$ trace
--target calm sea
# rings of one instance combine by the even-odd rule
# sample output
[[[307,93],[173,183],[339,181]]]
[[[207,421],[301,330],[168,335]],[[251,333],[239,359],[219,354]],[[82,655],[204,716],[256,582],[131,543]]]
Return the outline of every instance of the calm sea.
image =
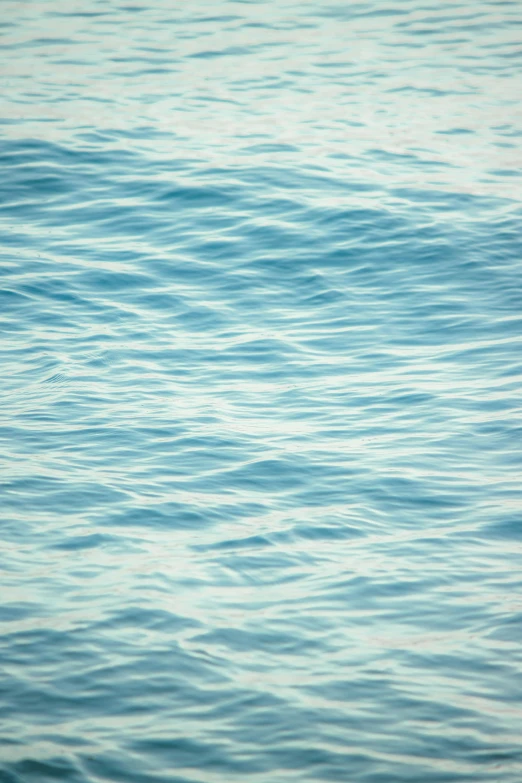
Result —
[[[0,101],[0,429],[1,493],[0,604],[0,783],[521,783],[522,770],[522,5],[518,0],[230,1],[7,0],[0,4],[2,86]]]

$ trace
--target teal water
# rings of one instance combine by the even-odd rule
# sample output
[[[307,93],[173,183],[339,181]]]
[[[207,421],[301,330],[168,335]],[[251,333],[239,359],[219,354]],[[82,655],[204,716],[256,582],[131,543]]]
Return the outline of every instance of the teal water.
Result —
[[[194,783],[332,781],[351,783],[519,783],[522,778],[522,249],[521,5],[517,2],[243,2],[138,3],[35,1],[1,3],[2,82],[0,143],[1,365],[0,783]]]

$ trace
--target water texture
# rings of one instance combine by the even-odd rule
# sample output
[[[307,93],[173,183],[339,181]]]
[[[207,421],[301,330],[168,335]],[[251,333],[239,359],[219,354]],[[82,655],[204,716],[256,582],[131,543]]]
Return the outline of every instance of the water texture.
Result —
[[[0,219],[2,287],[0,295],[1,491],[0,783],[190,783],[332,781],[351,783],[519,783],[522,778],[522,383],[522,112],[522,7],[519,2],[291,2],[151,2],[35,0],[1,3]]]

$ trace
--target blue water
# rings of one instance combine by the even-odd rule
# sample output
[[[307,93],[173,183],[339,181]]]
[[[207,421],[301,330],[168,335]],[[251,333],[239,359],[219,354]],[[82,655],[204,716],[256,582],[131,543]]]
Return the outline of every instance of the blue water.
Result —
[[[519,783],[522,779],[522,119],[521,6],[518,2],[379,1],[375,3],[154,1],[150,5],[112,0],[2,2],[0,390],[1,394],[0,783],[194,783],[330,781],[349,783]]]

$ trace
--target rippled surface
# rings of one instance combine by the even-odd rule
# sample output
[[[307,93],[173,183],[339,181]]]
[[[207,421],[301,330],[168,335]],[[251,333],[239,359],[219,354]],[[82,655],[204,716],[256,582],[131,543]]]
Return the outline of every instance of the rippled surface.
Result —
[[[133,4],[57,1],[2,4],[1,289],[2,584],[0,653],[2,714],[0,783],[97,782],[182,783],[333,781],[356,783],[519,783],[522,778],[521,335],[522,320],[520,3],[509,2],[422,3],[212,2]]]

